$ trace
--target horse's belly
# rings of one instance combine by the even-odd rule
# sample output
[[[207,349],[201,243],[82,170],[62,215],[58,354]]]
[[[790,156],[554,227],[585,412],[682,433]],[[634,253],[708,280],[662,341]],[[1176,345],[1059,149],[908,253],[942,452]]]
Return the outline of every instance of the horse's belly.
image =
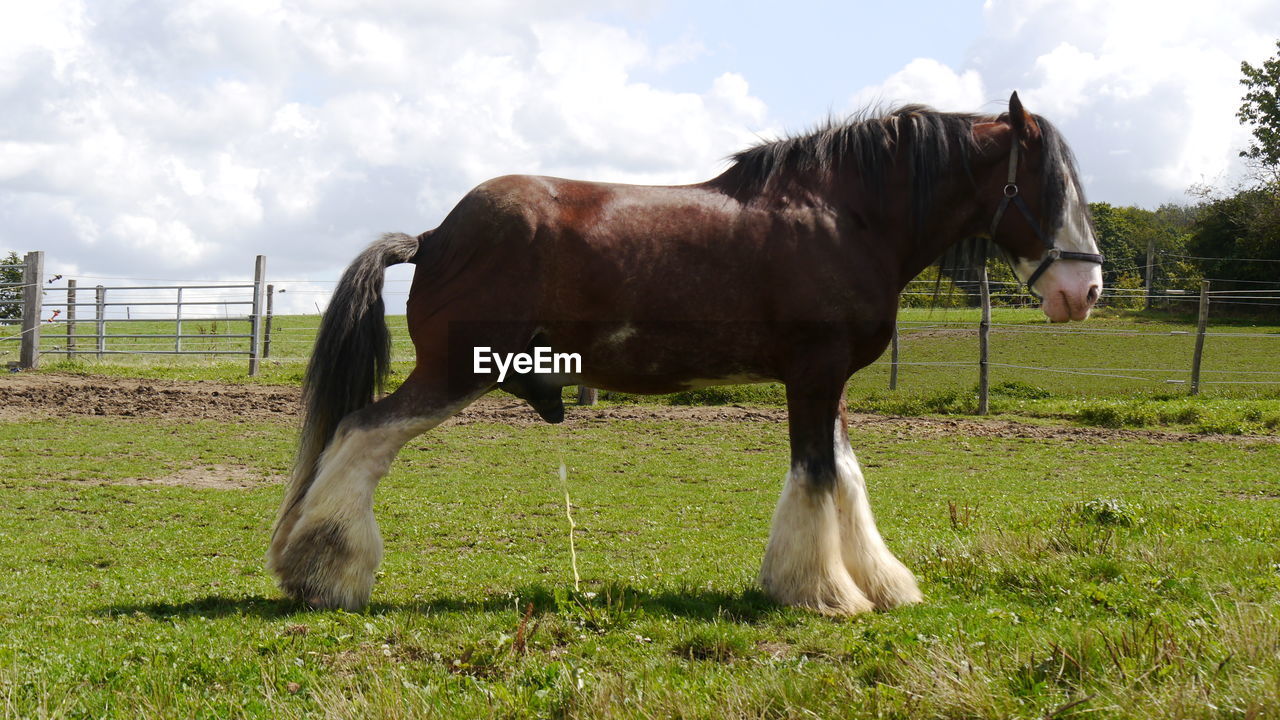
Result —
[[[687,378],[676,376],[650,375],[604,374],[580,377],[579,384],[603,390],[637,394],[667,394],[715,386],[760,383],[772,381],[774,379],[760,376],[733,375],[721,378]]]
[[[548,340],[557,352],[574,352],[581,356],[580,383],[603,389],[647,394],[666,393],[719,385],[757,383],[776,379],[770,364],[771,354],[765,336],[723,326],[699,327],[686,323],[675,324],[659,323],[655,325],[620,323],[612,325],[566,328],[548,334]]]

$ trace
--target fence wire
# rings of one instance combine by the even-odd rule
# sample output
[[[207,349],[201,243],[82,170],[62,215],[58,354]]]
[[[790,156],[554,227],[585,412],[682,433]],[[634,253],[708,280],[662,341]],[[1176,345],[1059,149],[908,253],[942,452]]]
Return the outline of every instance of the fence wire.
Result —
[[[246,355],[244,347],[255,335],[239,330],[254,319],[251,315],[232,315],[230,309],[253,305],[253,301],[233,294],[256,287],[241,281],[214,281],[195,285],[127,285],[104,288],[111,302],[97,302],[98,286],[76,285],[76,300],[55,301],[50,295],[67,292],[66,288],[46,289],[44,305],[55,314],[41,318],[38,329],[42,334],[41,353],[70,357],[191,354],[201,356]],[[940,340],[929,336],[930,331],[967,338],[979,332],[975,319],[900,319],[897,324],[900,340],[907,340],[896,366],[955,371],[978,367],[976,350],[972,359],[945,360],[913,359],[910,354],[936,352],[919,343]],[[1159,367],[1130,363],[1131,367],[1078,366],[991,361],[987,367],[1024,372],[1095,377],[1144,384],[1186,383],[1190,367]],[[1198,337],[1195,328],[1159,330],[1089,327],[1071,328],[1010,322],[994,322],[988,324],[994,337],[1039,335],[1060,340],[1112,337],[1186,339]],[[309,355],[317,329],[313,320],[301,327],[292,319],[277,316],[265,339],[273,360],[302,361]],[[1245,305],[1280,307],[1280,282],[1244,281],[1252,285],[1226,290],[1208,290],[1210,306]],[[1250,370],[1203,366],[1199,385],[1280,385],[1280,370]],[[1109,289],[1102,300],[1133,304],[1139,302],[1180,303],[1200,302],[1199,293],[1179,291],[1151,292],[1137,288]],[[333,290],[313,286],[333,286],[338,280],[273,280],[278,295],[328,296]],[[1226,337],[1255,344],[1280,337],[1280,332],[1205,330],[1198,336],[1213,339],[1209,352]],[[940,294],[934,281],[911,281],[903,295],[910,297],[945,297],[949,284],[964,292],[977,283],[944,283]],[[414,354],[404,327],[391,327],[394,359],[410,359]],[[24,334],[0,326],[0,357],[11,355]],[[388,280],[383,296],[397,298],[408,295],[409,280]],[[1021,282],[991,282],[996,291],[1022,292]],[[1036,302],[1021,298],[1000,307],[1027,308]],[[976,308],[938,308],[937,312],[976,312]],[[77,280],[118,279],[101,276],[78,276]],[[5,283],[4,288],[26,288],[37,285]],[[873,364],[880,367],[893,365],[883,358]]]

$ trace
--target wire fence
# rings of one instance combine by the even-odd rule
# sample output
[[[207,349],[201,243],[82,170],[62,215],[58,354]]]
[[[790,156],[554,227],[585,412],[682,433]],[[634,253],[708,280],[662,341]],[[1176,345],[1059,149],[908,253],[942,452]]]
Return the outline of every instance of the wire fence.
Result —
[[[191,285],[123,285],[79,287],[76,279],[67,280],[65,289],[46,289],[42,251],[28,253],[23,266],[23,283],[6,283],[7,288],[21,289],[22,297],[5,298],[5,306],[19,310],[19,332],[0,332],[0,358],[17,346],[18,360],[10,360],[10,370],[37,368],[42,356],[60,354],[69,359],[91,356],[101,358],[111,355],[197,355],[202,356],[239,355],[248,358],[248,374],[257,375],[263,343],[265,287],[265,256],[257,256],[253,282]],[[208,333],[202,323],[191,333],[193,322],[204,319],[211,323]]]
[[[873,367],[888,373],[887,386],[893,390],[942,375],[969,378],[984,366],[1002,380],[1061,384],[1067,378],[1092,379],[1111,392],[1161,388],[1198,392],[1204,386],[1280,388],[1280,328],[1209,322],[1242,307],[1280,307],[1280,283],[1253,282],[1247,289],[1215,289],[1211,280],[1200,294],[1174,288],[1154,294],[1138,289],[1108,289],[1098,308],[1157,304],[1199,311],[1200,322],[1174,319],[1151,320],[1115,327],[1104,324],[1056,325],[1030,322],[1016,311],[1036,306],[1016,283],[990,282],[998,315],[986,324],[992,355],[983,363],[977,343],[983,327],[976,308],[900,311],[891,347]],[[44,289],[42,282],[7,283],[4,287],[41,296],[44,314],[36,324],[25,318],[22,332],[0,326],[0,358],[14,362],[20,340],[38,332],[36,358],[98,359],[156,356],[194,356],[205,361],[237,356],[255,361],[300,362],[309,357],[319,323],[319,312],[336,280],[276,280],[266,285],[264,271],[249,283],[78,286],[73,279],[66,288]],[[402,317],[390,317],[394,361],[411,361],[415,354]],[[273,302],[286,294],[313,299],[316,314],[275,316]],[[391,308],[408,294],[408,281],[388,281],[384,293]],[[936,285],[930,280],[910,282],[903,296],[933,296]],[[111,278],[84,276],[76,280],[105,281]]]
[[[1194,324],[1162,331],[1110,328],[1059,329],[1053,325],[990,322],[991,344],[996,353],[1016,347],[1024,356],[1027,340],[1038,340],[1045,349],[1043,364],[989,361],[989,367],[1029,372],[1017,373],[1018,380],[1031,375],[1072,375],[1128,381],[1131,388],[1190,385],[1196,369],[1194,345],[1198,337],[1214,338],[1217,343],[1213,363],[1201,365],[1199,385],[1255,384],[1280,386],[1280,370],[1257,370],[1258,364],[1280,366],[1266,358],[1280,356],[1280,328],[1272,332],[1251,332],[1246,330],[1198,331]],[[971,320],[948,322],[900,320],[895,331],[902,347],[898,360],[883,358],[875,365],[890,368],[948,368],[971,369],[978,367],[976,339],[981,329]],[[971,359],[930,361],[908,359],[914,354],[930,355],[939,352],[927,346],[939,344],[941,334],[960,336],[963,340],[952,344],[971,347]],[[1134,363],[1138,359],[1155,355],[1163,359],[1182,358],[1184,362],[1163,365]],[[1111,348],[1124,348],[1118,357],[1096,354],[1100,342]],[[1243,352],[1233,341],[1247,341],[1252,352]],[[1093,363],[1064,364],[1092,357]],[[1107,365],[1097,361],[1114,359],[1117,364]],[[963,347],[953,354],[967,353]]]

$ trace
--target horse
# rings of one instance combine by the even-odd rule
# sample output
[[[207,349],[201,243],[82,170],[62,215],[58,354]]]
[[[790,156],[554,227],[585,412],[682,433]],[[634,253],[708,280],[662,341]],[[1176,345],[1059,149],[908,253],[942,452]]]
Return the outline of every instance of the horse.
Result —
[[[371,505],[375,488],[402,446],[498,386],[523,399],[549,423],[564,420],[561,388],[569,384],[651,395],[721,384],[780,382],[786,387],[791,462],[773,519],[758,578],[773,601],[838,616],[921,602],[915,575],[889,550],[876,527],[863,476],[847,435],[844,389],[851,374],[878,359],[892,336],[900,291],[923,269],[947,254],[1001,252],[1052,322],[1085,319],[1102,291],[1101,260],[1072,152],[1052,123],[1025,110],[1015,91],[1004,114],[943,113],[918,104],[827,123],[814,131],[760,144],[731,156],[728,169],[710,181],[684,186],[637,186],[518,175],[488,180],[467,193],[436,228],[415,236],[392,232],[378,239],[346,268],[323,319],[304,382],[304,412],[295,464],[272,533],[266,562],[287,595],[318,608],[359,609],[367,605],[384,548]],[[400,388],[380,398],[390,353],[381,291],[386,266],[416,264],[406,312],[417,363]],[[581,357],[576,373],[517,371],[502,377],[473,363],[479,348],[506,355],[544,348]]]

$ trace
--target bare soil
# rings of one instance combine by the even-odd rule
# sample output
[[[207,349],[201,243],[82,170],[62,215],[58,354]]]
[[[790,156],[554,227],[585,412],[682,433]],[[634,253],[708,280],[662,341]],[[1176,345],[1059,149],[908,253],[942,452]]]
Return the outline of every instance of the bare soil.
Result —
[[[279,486],[287,482],[288,478],[282,475],[273,475],[265,476],[246,467],[236,465],[216,464],[211,466],[186,468],[158,478],[136,478],[113,480],[108,483],[114,485],[165,486],[226,490],[230,489],[241,490],[267,485]]]
[[[0,422],[53,417],[99,416],[234,421],[298,421],[301,391],[296,387],[145,379],[65,374],[23,373],[0,375]],[[849,418],[855,427],[877,429],[903,438],[951,435],[1088,442],[1142,439],[1187,442],[1211,440],[1253,444],[1275,442],[1280,438],[1210,436],[1159,430],[1122,430],[969,418],[903,417],[858,414]],[[569,407],[565,423],[572,426],[616,421],[678,421],[704,423],[735,422],[785,423],[785,409],[772,407],[714,406],[607,405],[592,407]],[[530,425],[543,422],[522,400],[496,393],[482,398],[447,423],[452,424],[496,423]],[[223,480],[232,483],[242,480],[233,473]]]

